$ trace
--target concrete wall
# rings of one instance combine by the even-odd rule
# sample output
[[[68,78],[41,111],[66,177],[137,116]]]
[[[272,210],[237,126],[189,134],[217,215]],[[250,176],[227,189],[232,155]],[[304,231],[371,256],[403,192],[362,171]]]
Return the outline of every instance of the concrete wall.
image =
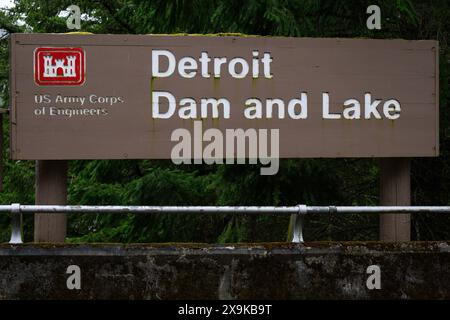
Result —
[[[194,244],[134,245],[105,244],[71,245],[30,244],[20,245],[0,244],[0,299],[217,299],[346,299],[427,298],[450,299],[450,242],[413,242],[400,244],[384,243],[325,243],[321,242],[302,245],[275,243],[266,244],[218,246]],[[366,286],[367,277],[366,270],[369,265],[379,265],[381,269],[381,290],[368,290]],[[76,264],[81,268],[81,290],[69,290],[65,284],[69,276],[66,272],[67,266]]]

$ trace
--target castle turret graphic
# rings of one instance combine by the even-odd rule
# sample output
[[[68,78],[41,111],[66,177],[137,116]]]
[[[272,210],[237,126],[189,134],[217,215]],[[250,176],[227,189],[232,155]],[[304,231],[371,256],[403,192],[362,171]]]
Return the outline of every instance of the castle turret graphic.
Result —
[[[63,59],[53,59],[53,56],[49,55],[43,56],[44,62],[44,70],[43,77],[72,77],[76,76],[75,71],[75,62],[76,56],[67,56]],[[54,60],[54,64],[53,61]]]

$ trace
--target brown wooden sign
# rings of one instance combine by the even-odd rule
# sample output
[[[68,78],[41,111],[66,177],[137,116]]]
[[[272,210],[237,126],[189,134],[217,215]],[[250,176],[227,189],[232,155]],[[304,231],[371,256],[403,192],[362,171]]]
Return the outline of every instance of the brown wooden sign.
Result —
[[[214,142],[216,147],[223,141],[223,157],[240,155],[239,146],[229,141],[244,132],[247,150],[273,148],[279,143],[279,157],[410,157],[438,155],[438,45],[436,41],[283,38],[279,37],[107,35],[13,34],[11,38],[11,152],[13,159],[82,159],[169,158],[180,150],[181,137],[189,132],[193,149],[182,156],[194,158]],[[233,150],[224,150],[230,143]]]

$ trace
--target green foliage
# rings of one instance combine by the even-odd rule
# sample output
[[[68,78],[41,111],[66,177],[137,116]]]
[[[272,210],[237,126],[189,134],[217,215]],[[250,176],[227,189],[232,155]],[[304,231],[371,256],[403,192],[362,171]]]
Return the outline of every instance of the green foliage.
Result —
[[[440,43],[440,158],[414,159],[412,169],[412,192],[413,204],[450,205],[449,118],[449,46],[450,2],[445,0],[428,1],[392,0],[375,1],[287,0],[153,0],[80,0],[75,3],[80,6],[82,13],[82,31],[97,33],[129,33],[136,34],[159,33],[235,33],[300,37],[349,37],[427,39],[438,39]],[[71,161],[69,175],[69,204],[187,205],[293,205],[301,203],[312,205],[374,205],[378,203],[378,162],[372,159],[286,159],[281,161],[279,173],[275,176],[260,176],[258,166],[175,166],[170,161],[140,160],[106,161]],[[208,242],[285,241],[288,217],[216,215],[126,215],[84,214],[69,216],[69,241],[148,242],[185,241]],[[0,11],[0,23],[6,34],[0,40],[0,93],[4,106],[8,106],[8,32],[67,32],[64,11],[73,0],[17,0],[15,9]],[[378,234],[378,216],[355,215],[343,217],[309,217],[306,221],[306,238],[310,240],[375,240]],[[34,203],[34,163],[27,161],[12,161],[8,159],[8,126],[4,125],[5,163],[4,189],[0,194],[0,203]],[[413,219],[413,237],[420,240],[450,238],[450,216],[420,215]],[[375,2],[381,7],[382,30],[367,30],[366,25],[366,8]],[[9,218],[3,214],[0,218],[0,241],[9,240]],[[27,240],[32,240],[32,216],[26,219],[25,235]]]

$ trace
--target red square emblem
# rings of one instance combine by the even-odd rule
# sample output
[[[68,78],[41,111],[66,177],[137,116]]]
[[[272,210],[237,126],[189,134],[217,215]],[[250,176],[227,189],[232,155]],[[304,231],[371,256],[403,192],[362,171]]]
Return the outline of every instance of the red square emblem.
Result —
[[[35,82],[39,85],[82,85],[85,80],[85,56],[83,48],[59,48],[43,47],[35,49],[34,62],[34,72]]]

